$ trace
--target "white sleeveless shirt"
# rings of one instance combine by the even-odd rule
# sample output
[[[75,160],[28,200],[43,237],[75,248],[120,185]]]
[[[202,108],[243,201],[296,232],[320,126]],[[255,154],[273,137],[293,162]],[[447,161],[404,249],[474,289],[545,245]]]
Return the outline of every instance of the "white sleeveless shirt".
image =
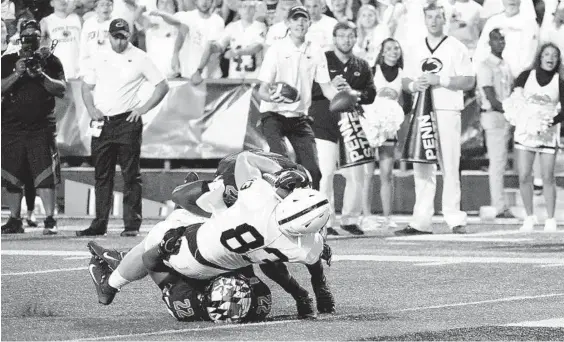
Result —
[[[398,70],[398,74],[396,78],[391,81],[387,81],[381,69],[379,63],[376,67],[374,78],[374,82],[377,92],[377,96],[381,96],[389,98],[398,101],[402,90],[402,77],[403,71],[401,68]]]
[[[63,66],[66,79],[78,78],[79,64],[78,64],[80,45],[80,34],[82,25],[79,16],[73,12],[66,17],[62,18],[53,13],[45,18],[49,36],[52,41],[57,40],[57,44],[53,52],[54,55],[59,58]]]

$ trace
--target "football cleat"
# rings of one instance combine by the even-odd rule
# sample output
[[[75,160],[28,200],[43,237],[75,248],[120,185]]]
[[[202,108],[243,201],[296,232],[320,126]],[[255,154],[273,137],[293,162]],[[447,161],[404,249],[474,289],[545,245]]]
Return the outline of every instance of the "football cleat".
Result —
[[[43,235],[55,235],[58,233],[57,228],[57,222],[52,216],[48,216],[44,221],[44,226]]]
[[[317,317],[313,304],[313,299],[308,296],[304,296],[306,297],[301,297],[297,299],[296,298],[296,303],[298,314],[298,318],[301,319],[316,319]]]
[[[90,261],[89,266],[89,272],[96,288],[99,303],[105,305],[111,304],[118,290],[112,287],[108,283],[109,277],[112,272],[107,263],[103,260],[97,256],[93,256]]]
[[[103,247],[94,241],[90,241],[87,246],[93,256],[97,257],[105,262],[108,266],[111,271],[114,271],[118,266],[126,253],[124,252],[119,252],[114,249],[107,249]]]
[[[323,277],[323,280],[319,283],[312,281],[312,285],[316,299],[318,312],[321,313],[335,313],[335,301],[333,296],[328,285],[325,277]]]

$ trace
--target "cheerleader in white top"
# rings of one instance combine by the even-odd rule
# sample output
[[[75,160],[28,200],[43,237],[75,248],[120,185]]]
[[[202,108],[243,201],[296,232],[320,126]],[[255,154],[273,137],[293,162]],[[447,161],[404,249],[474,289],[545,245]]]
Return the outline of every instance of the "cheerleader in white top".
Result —
[[[394,154],[397,142],[397,131],[404,119],[404,113],[400,105],[402,98],[403,57],[401,47],[397,41],[392,38],[387,38],[382,43],[376,61],[374,77],[374,82],[376,89],[376,97],[373,104],[363,106],[365,110],[365,119],[361,122],[371,145],[378,150],[377,157],[379,161],[380,177],[380,195],[382,204],[384,220],[378,224],[382,228],[389,229],[397,228],[396,224],[391,218],[393,195],[393,178]],[[372,179],[375,165],[367,162],[364,166],[364,181],[362,206],[364,219],[363,228],[370,229],[366,218],[371,215],[373,187]]]
[[[525,71],[516,79],[514,92],[508,100],[504,101],[505,115],[509,122],[515,126],[514,140],[518,159],[518,165],[520,190],[527,216],[521,229],[523,231],[532,231],[537,220],[533,213],[533,181],[532,170],[534,159],[538,152],[541,164],[544,187],[543,191],[548,212],[548,216],[544,227],[545,231],[555,231],[557,227],[554,217],[556,200],[556,189],[554,172],[555,168],[556,154],[560,146],[560,123],[564,118],[564,114],[561,107],[564,102],[564,83],[558,72],[562,59],[560,50],[553,43],[543,45],[535,61],[535,65],[533,69]],[[559,105],[561,110],[558,115]]]

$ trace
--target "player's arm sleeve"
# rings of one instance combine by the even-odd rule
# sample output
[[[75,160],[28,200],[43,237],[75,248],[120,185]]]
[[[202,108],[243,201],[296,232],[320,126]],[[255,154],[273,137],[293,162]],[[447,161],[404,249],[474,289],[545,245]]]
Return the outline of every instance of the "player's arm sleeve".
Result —
[[[238,189],[246,182],[252,179],[259,178],[261,177],[263,173],[274,173],[282,169],[279,163],[267,157],[256,154],[250,151],[242,151],[237,157],[235,167],[235,180]]]

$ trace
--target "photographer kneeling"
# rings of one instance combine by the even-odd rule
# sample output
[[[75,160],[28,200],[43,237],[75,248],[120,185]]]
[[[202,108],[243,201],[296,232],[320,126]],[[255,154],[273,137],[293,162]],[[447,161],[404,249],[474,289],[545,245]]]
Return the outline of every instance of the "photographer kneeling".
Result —
[[[53,218],[55,206],[55,185],[60,182],[59,157],[55,141],[56,125],[54,113],[55,97],[63,97],[66,88],[63,68],[59,59],[52,54],[49,48],[39,48],[41,33],[39,24],[33,20],[22,22],[20,29],[21,51],[2,56],[2,128],[1,132],[2,186],[6,187],[11,215],[8,221],[1,229],[1,234],[23,233],[22,222],[20,215],[23,193],[22,188],[28,179],[33,182],[43,202],[46,213],[43,235],[57,234],[56,220]]]

